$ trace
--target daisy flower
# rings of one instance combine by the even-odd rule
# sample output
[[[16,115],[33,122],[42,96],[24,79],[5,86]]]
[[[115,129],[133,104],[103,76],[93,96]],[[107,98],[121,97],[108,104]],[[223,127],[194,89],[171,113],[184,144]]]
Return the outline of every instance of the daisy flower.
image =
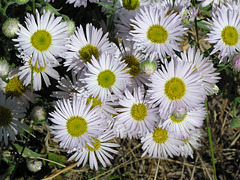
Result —
[[[148,83],[148,77],[141,69],[141,64],[144,60],[144,55],[140,52],[136,50],[136,44],[132,41],[123,40],[122,43],[119,43],[120,53],[120,60],[127,64],[127,68],[131,69],[127,72],[131,75],[132,83],[131,87],[138,86],[140,87],[141,86],[144,84]]]
[[[42,66],[40,67],[45,67],[45,62],[47,65],[52,64],[58,64],[56,57],[59,57],[67,49],[65,45],[68,40],[68,36],[67,31],[68,30],[66,22],[61,22],[62,17],[55,18],[53,12],[52,15],[50,11],[42,13],[41,17],[37,9],[36,12],[36,21],[33,15],[27,14],[27,17],[25,19],[26,28],[19,24],[20,30],[16,33],[18,36],[18,38],[12,40],[19,43],[15,45],[20,52],[24,52],[26,54],[30,57],[32,57],[32,64],[34,67],[37,61],[37,67]]]
[[[186,109],[181,107],[177,107],[169,117],[169,118],[164,121],[163,120],[162,127],[165,129],[174,134],[176,138],[185,138],[185,139],[189,137],[190,133],[191,130],[195,130],[196,128],[201,127],[206,116],[206,112],[205,108],[202,104],[197,107],[189,111],[186,111]]]
[[[124,63],[117,59],[112,55],[108,54],[102,54],[97,61],[93,55],[91,63],[87,63],[87,69],[90,71],[85,73],[85,77],[82,81],[86,84],[86,88],[89,94],[90,94],[95,98],[97,97],[104,101],[109,97],[112,96],[112,93],[116,95],[117,96],[122,96],[122,93],[125,88],[129,83],[130,85],[130,74],[127,74],[127,73],[129,69],[126,68],[127,64]]]
[[[199,106],[199,104],[203,102],[206,96],[206,92],[203,88],[202,81],[200,73],[195,70],[190,63],[180,61],[174,58],[169,63],[165,60],[165,68],[163,64],[160,69],[156,70],[149,78],[152,83],[148,84],[149,88],[148,92],[150,97],[150,103],[154,103],[155,106],[159,105],[159,111],[166,115],[170,115],[177,106],[180,106],[189,110],[195,107]]]
[[[238,52],[240,51],[240,19],[239,12],[234,10],[229,9],[224,6],[220,7],[222,8],[217,8],[216,12],[212,14],[212,20],[208,20],[211,24],[211,25],[207,27],[210,29],[210,33],[206,34],[210,37],[205,40],[208,40],[209,42],[214,44],[214,48],[212,52],[211,51],[211,55],[214,54],[219,51],[219,56],[217,57],[221,58],[221,60],[230,58]]]
[[[182,141],[175,138],[174,137],[174,136],[165,129],[158,127],[157,127],[154,132],[150,133],[147,134],[145,138],[144,136],[141,140],[141,143],[143,143],[142,149],[144,150],[142,157],[144,157],[147,153],[149,157],[164,159],[168,159],[167,158],[169,155],[172,159],[174,155],[175,156],[179,156],[181,151],[182,150],[178,147],[184,143]]]
[[[185,52],[181,53],[181,59],[184,61],[191,63],[194,68],[201,73],[202,78],[203,82],[203,86],[207,93],[213,94],[214,92],[214,88],[213,90],[214,84],[216,84],[220,78],[218,75],[221,73],[215,73],[216,69],[216,68],[213,67],[213,63],[209,60],[209,57],[205,58],[204,58],[203,54],[201,54],[199,49],[197,49],[189,47],[187,51],[188,52],[184,51]]]
[[[73,4],[74,2],[74,7],[76,8],[77,7],[84,6],[85,9],[87,6],[87,2],[88,0],[67,0],[66,3]],[[100,0],[89,0],[91,3],[95,3],[99,1]]]
[[[93,55],[97,60],[103,52],[114,54],[116,50],[113,46],[113,44],[109,42],[108,37],[107,39],[108,33],[104,34],[103,36],[103,31],[101,27],[99,30],[96,28],[91,24],[87,24],[86,27],[86,36],[83,30],[83,28],[80,24],[80,29],[78,26],[75,32],[71,37],[71,43],[67,46],[69,50],[69,51],[65,53],[65,57],[66,61],[64,62],[64,66],[69,66],[67,70],[69,71],[69,70],[73,69],[74,73],[78,73],[81,69],[85,67],[87,62],[91,64],[91,59]]]
[[[124,98],[120,99],[119,102],[120,108],[116,108],[119,113],[115,118],[116,120],[115,125],[118,126],[120,125],[119,129],[120,128],[125,127],[125,131],[126,131],[132,135],[135,136],[139,133],[141,137],[145,137],[147,132],[152,132],[155,128],[159,122],[159,118],[157,115],[157,108],[151,108],[147,101],[147,98],[144,97],[144,93],[143,88],[137,87],[139,88],[134,88],[132,93],[127,89],[125,90],[125,94]]]
[[[88,160],[89,159],[90,168],[98,170],[98,163],[97,159],[99,160],[101,164],[105,167],[108,165],[111,165],[111,163],[109,159],[114,159],[114,157],[109,153],[118,154],[118,151],[113,149],[114,148],[116,148],[120,146],[119,144],[108,142],[111,140],[115,137],[113,133],[113,130],[109,130],[97,138],[93,138],[93,140],[96,142],[92,142],[93,146],[94,147],[90,147],[87,143],[86,146],[88,148],[84,148],[81,150],[76,150],[76,152],[70,157],[68,161],[75,159],[75,161],[78,161],[77,167],[78,166],[82,164],[84,167]]]
[[[25,117],[26,110],[21,102],[17,101],[15,98],[11,98],[11,97],[6,98],[6,95],[2,92],[4,91],[0,91],[0,140],[1,142],[3,138],[6,146],[8,145],[8,134],[12,142],[16,141],[15,140],[15,134],[19,133],[17,132],[23,133],[23,132],[20,128],[26,129],[29,127],[25,125],[24,125],[17,120]]]
[[[78,79],[81,79],[82,75],[83,74],[79,73],[77,75],[72,72],[74,71],[71,71],[72,78],[70,80],[69,76],[65,75],[65,77],[61,77],[61,78],[58,82],[59,85],[56,85],[56,87],[60,90],[58,91],[53,91],[51,97],[54,97],[60,99],[64,98],[65,99],[71,99],[76,95],[81,95],[81,94],[84,89],[83,88],[82,89],[83,85]]]
[[[189,155],[193,160],[193,148],[195,149],[199,149],[197,148],[201,147],[200,139],[202,136],[201,130],[199,129],[194,129],[196,130],[191,130],[190,132],[190,136],[188,138],[181,140],[185,143],[184,144],[180,146],[181,152],[181,156],[187,158]]]
[[[32,58],[27,58],[29,59],[25,59],[25,63],[23,66],[19,67],[19,72],[18,74],[20,81],[23,81],[23,85],[26,86],[30,84],[31,84],[31,78],[32,68],[33,70],[33,89],[37,91],[41,90],[42,88],[42,77],[43,77],[46,87],[49,87],[50,83],[51,84],[48,76],[49,76],[57,80],[59,79],[59,75],[57,71],[52,68],[56,65],[49,66],[47,65],[46,64],[44,60],[44,66],[40,67],[37,67],[37,61],[33,67],[31,62],[32,60]]]
[[[97,138],[106,129],[107,125],[104,119],[99,116],[99,111],[95,108],[91,109],[92,103],[87,104],[87,99],[81,96],[79,97],[74,96],[72,102],[68,98],[67,100],[63,99],[56,102],[55,111],[49,114],[53,117],[49,119],[55,124],[50,127],[53,129],[52,134],[54,134],[56,139],[60,140],[60,147],[72,149],[76,147],[82,148],[84,145],[86,148],[86,143],[91,143],[92,137]]]
[[[138,12],[141,7],[146,6],[146,5],[152,3],[148,0],[119,0],[116,7],[116,14],[124,14],[128,16],[131,16],[136,14],[136,12]]]
[[[145,6],[141,9],[139,13],[137,13],[134,19],[131,19],[132,30],[130,30],[130,34],[133,36],[132,40],[138,42],[138,49],[144,53],[146,53],[145,58],[150,57],[150,61],[151,61],[158,56],[161,60],[166,54],[170,55],[175,54],[173,50],[180,51],[179,47],[180,43],[176,41],[181,41],[180,37],[184,34],[186,29],[182,25],[181,17],[175,13],[171,13],[167,16],[168,9],[164,9],[160,6],[155,3],[150,5]]]
[[[0,86],[1,90],[2,90],[7,94],[15,97],[17,101],[23,102],[26,107],[28,108],[29,106],[29,101],[33,103],[35,102],[37,97],[41,97],[40,96],[34,93],[31,93],[31,88],[28,84],[28,86],[24,86],[22,81],[18,78],[20,77],[16,75],[18,71],[13,72],[13,71],[9,73],[15,74],[8,77],[9,81],[7,83],[0,79]]]

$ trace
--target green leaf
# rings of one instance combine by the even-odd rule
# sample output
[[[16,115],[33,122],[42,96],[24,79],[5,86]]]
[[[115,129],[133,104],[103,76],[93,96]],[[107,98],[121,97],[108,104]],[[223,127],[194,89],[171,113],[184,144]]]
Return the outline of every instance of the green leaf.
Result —
[[[26,147],[25,148],[22,155],[24,157],[36,157],[34,158],[41,157],[46,157],[46,155],[44,154],[40,154],[33,151]],[[14,146],[18,149],[19,153],[21,153],[23,148],[23,147],[17,144],[14,144]]]
[[[59,163],[62,164],[64,164],[68,162],[66,156],[57,154],[50,152],[48,154],[48,159]]]
[[[239,119],[235,117],[236,118],[233,118],[232,122],[230,124],[231,128],[235,128],[240,127],[240,119]]]
[[[114,7],[111,6],[111,5],[103,3],[104,2],[95,2],[98,4],[104,7],[109,10],[114,11]]]

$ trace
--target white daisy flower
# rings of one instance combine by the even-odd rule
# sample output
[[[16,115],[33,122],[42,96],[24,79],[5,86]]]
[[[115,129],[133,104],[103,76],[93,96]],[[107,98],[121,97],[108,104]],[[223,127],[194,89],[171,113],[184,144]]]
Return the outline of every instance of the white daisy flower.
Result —
[[[218,75],[221,73],[215,73],[216,69],[216,68],[213,67],[213,63],[209,60],[209,57],[205,58],[204,58],[203,54],[201,54],[199,49],[197,49],[189,47],[187,51],[188,52],[184,51],[185,52],[181,53],[181,59],[184,61],[191,63],[194,68],[201,73],[201,74],[203,81],[203,86],[206,91],[206,92],[211,94],[214,93],[214,88],[213,90],[214,84],[216,84],[220,78]]]
[[[224,6],[220,7],[222,8],[217,8],[216,12],[212,14],[212,20],[208,20],[211,24],[211,25],[207,27],[210,29],[210,33],[206,34],[210,37],[206,39],[206,40],[214,44],[214,48],[212,52],[211,51],[211,55],[214,54],[219,51],[219,55],[217,56],[222,59],[221,60],[230,58],[238,52],[240,51],[240,19],[239,12],[234,10],[229,9]]]
[[[19,24],[20,30],[17,32],[18,38],[12,40],[19,43],[15,45],[21,53],[22,51],[30,57],[32,57],[32,63],[33,67],[37,61],[37,67],[42,66],[40,67],[45,67],[44,61],[47,65],[52,64],[58,64],[56,57],[59,57],[67,49],[65,45],[68,40],[68,34],[67,30],[68,30],[66,22],[61,22],[62,17],[55,18],[53,13],[49,11],[40,16],[38,10],[36,10],[36,21],[33,15],[27,14],[27,17],[25,19],[26,28]]]
[[[181,152],[181,156],[187,158],[189,155],[193,160],[193,148],[195,149],[199,149],[199,147],[201,147],[200,139],[202,136],[201,130],[199,129],[194,129],[196,130],[191,130],[190,132],[190,136],[187,138],[181,141],[185,142],[184,143],[184,144],[180,146]]]
[[[116,6],[116,14],[124,14],[131,17],[131,16],[137,14],[135,13],[139,11],[139,9],[140,9],[148,4],[152,3],[148,0],[119,0]]]
[[[109,159],[114,159],[114,157],[109,153],[118,154],[118,151],[113,149],[118,147],[121,146],[115,143],[107,142],[115,138],[114,133],[113,135],[113,130],[108,130],[108,131],[104,133],[104,134],[97,138],[93,138],[93,139],[95,142],[92,141],[93,147],[90,147],[87,143],[87,149],[85,148],[79,151],[80,150],[75,150],[76,152],[70,157],[68,161],[75,159],[75,161],[78,161],[77,167],[78,166],[82,164],[84,167],[88,160],[89,159],[90,168],[98,170],[98,163],[97,159],[99,160],[101,164],[105,167],[108,165],[111,165],[111,161],[110,163]]]
[[[99,57],[103,52],[113,54],[117,51],[116,50],[113,45],[113,44],[109,42],[108,37],[107,38],[108,34],[107,32],[104,36],[103,33],[102,28],[98,29],[96,28],[91,24],[87,24],[86,27],[86,33],[84,33],[83,28],[82,26],[78,27],[77,28],[75,32],[71,37],[71,43],[67,46],[69,50],[69,51],[65,53],[65,57],[66,61],[64,62],[64,66],[69,66],[67,70],[69,70],[73,69],[74,73],[78,73],[81,69],[85,67],[87,62],[91,64],[91,59],[93,55],[97,60]]]
[[[25,125],[24,125],[17,120],[25,117],[26,109],[23,104],[15,99],[10,97],[6,98],[6,95],[2,92],[4,91],[0,91],[0,140],[1,142],[3,138],[6,146],[8,145],[8,134],[12,142],[16,141],[15,140],[15,134],[19,133],[17,132],[23,133],[23,132],[20,128],[26,129],[29,127]]]
[[[49,119],[56,125],[50,126],[53,130],[52,134],[54,134],[55,138],[59,139],[60,143],[60,147],[72,149],[76,147],[82,148],[84,145],[86,148],[86,143],[91,143],[92,138],[90,137],[97,138],[106,129],[107,125],[105,121],[99,114],[100,114],[97,108],[91,109],[92,105],[91,101],[87,106],[87,99],[81,96],[79,97],[74,96],[72,102],[68,98],[67,100],[63,99],[56,102],[55,111],[49,114],[53,117]]]
[[[23,102],[26,107],[28,108],[29,106],[29,101],[33,103],[36,102],[36,98],[41,96],[31,92],[31,88],[28,84],[28,86],[24,86],[22,81],[20,81],[19,76],[16,75],[17,73],[14,72],[15,75],[12,76],[9,76],[9,82],[7,83],[0,79],[0,86],[1,90],[2,90],[7,94],[15,97],[17,101]]]
[[[138,42],[138,49],[144,53],[146,53],[145,58],[150,57],[150,62],[158,56],[161,60],[166,54],[171,55],[175,54],[173,50],[180,51],[179,46],[179,41],[183,40],[179,37],[184,34],[186,29],[182,25],[181,17],[175,13],[171,13],[167,16],[168,9],[164,9],[160,6],[159,6],[154,3],[143,7],[140,12],[136,14],[135,19],[131,19],[132,30],[129,32],[133,36],[132,40]]]
[[[81,79],[83,74],[79,73],[78,74],[74,74],[72,70],[71,72],[72,76],[71,80],[66,74],[65,77],[61,77],[61,79],[57,82],[60,84],[55,86],[61,91],[53,91],[51,97],[54,97],[60,99],[62,98],[67,99],[71,99],[76,95],[81,95],[81,94],[84,89],[83,88],[82,89],[83,85],[78,79]]]
[[[141,137],[145,137],[147,132],[152,132],[156,127],[159,122],[159,118],[157,114],[157,108],[151,108],[147,101],[148,99],[144,97],[144,92],[143,88],[137,87],[139,88],[134,88],[132,93],[127,89],[125,90],[125,94],[124,98],[120,99],[119,102],[120,108],[116,108],[119,113],[115,118],[116,119],[115,126],[121,126],[117,128],[120,128],[125,127],[125,131],[129,133],[133,136],[140,134]]]
[[[137,51],[136,44],[132,41],[123,40],[121,44],[119,41],[120,55],[120,60],[127,64],[127,68],[131,69],[127,72],[131,75],[132,84],[131,87],[137,86],[138,87],[142,86],[144,84],[148,83],[148,77],[141,69],[141,64],[144,60],[144,56],[141,52]]]
[[[124,63],[117,59],[112,55],[108,54],[102,54],[97,61],[93,55],[91,63],[87,63],[87,69],[90,71],[85,73],[85,77],[82,81],[87,84],[86,85],[86,90],[87,88],[89,94],[91,94],[94,98],[98,97],[99,98],[104,102],[107,98],[112,96],[112,93],[116,95],[117,96],[122,96],[122,93],[125,87],[130,84],[130,74],[127,74],[127,73],[129,69],[126,68],[127,64]]]
[[[169,155],[172,159],[174,155],[175,156],[179,156],[181,151],[182,150],[178,147],[184,143],[182,141],[175,138],[174,137],[174,136],[165,129],[158,127],[157,127],[154,132],[150,133],[148,133],[146,137],[142,138],[141,141],[143,144],[142,149],[144,150],[144,154],[143,152],[142,157],[148,154],[149,157],[164,159],[168,159],[167,158]]]
[[[74,7],[76,8],[77,7],[84,6],[85,9],[87,6],[87,2],[88,0],[67,0],[66,3],[73,4],[74,2]],[[89,0],[91,3],[95,3],[99,1],[100,0]]]
[[[48,86],[51,85],[48,75],[49,76],[57,80],[59,79],[59,73],[55,70],[52,68],[56,66],[55,65],[49,66],[44,62],[44,66],[40,67],[37,67],[37,63],[36,61],[35,66],[32,66],[32,62],[31,64],[32,58],[27,58],[29,59],[25,59],[25,62],[23,66],[19,67],[19,72],[18,74],[20,81],[23,81],[23,85],[26,86],[30,84],[31,84],[31,80],[32,70],[33,68],[33,89],[37,91],[41,90],[42,88],[42,77],[43,77],[46,87],[50,87]]]
[[[186,109],[181,107],[177,107],[169,117],[169,118],[164,121],[163,120],[162,127],[165,129],[172,133],[173,133],[176,138],[189,138],[190,132],[190,131],[202,126],[206,116],[206,110],[205,108],[202,104],[197,107],[189,111],[186,111]]]
[[[206,98],[206,93],[204,89],[203,90],[202,79],[200,73],[195,70],[192,66],[192,64],[174,59],[169,62],[165,61],[164,65],[161,66],[161,70],[159,69],[153,74],[149,78],[152,83],[148,84],[149,88],[148,92],[150,97],[150,103],[154,103],[155,106],[159,105],[159,112],[163,113],[160,115],[170,115],[177,106],[180,106],[189,110],[195,107],[198,107],[200,103],[204,102],[205,96]]]

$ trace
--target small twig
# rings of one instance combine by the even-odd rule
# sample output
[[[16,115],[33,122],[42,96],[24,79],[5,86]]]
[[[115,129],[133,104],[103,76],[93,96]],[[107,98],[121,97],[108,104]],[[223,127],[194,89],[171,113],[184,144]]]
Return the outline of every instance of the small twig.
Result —
[[[185,165],[184,164],[186,160],[185,157],[183,163],[182,171],[180,179],[181,180],[184,178],[184,173]]]
[[[160,164],[161,159],[159,158],[156,171],[155,174],[154,180],[158,179],[157,178],[158,171],[159,167],[159,162]]]
[[[202,158],[198,152],[196,151],[198,156],[199,156],[201,163],[204,168],[204,169],[206,172],[210,180],[212,180],[212,178],[210,174],[203,161]],[[203,170],[203,172],[204,172],[204,171]]]
[[[196,167],[194,166],[197,164],[199,157],[198,155],[195,161],[193,169],[191,175],[191,180],[194,180],[194,175]]]
[[[36,158],[40,159],[53,163],[63,167],[67,167],[64,165],[59,163],[45,158],[39,157]],[[34,158],[35,158],[35,157],[34,156]]]
[[[152,169],[155,159],[153,158],[151,162],[151,164],[148,170],[148,179],[150,179],[150,177]]]
[[[231,148],[234,144],[235,146],[236,141],[240,138],[240,132],[238,135],[233,141],[230,146]]]
[[[48,177],[43,179],[44,180],[51,180],[61,174],[75,167],[75,165],[76,167],[78,162],[75,163],[70,165],[61,170],[59,170],[53,174]]]

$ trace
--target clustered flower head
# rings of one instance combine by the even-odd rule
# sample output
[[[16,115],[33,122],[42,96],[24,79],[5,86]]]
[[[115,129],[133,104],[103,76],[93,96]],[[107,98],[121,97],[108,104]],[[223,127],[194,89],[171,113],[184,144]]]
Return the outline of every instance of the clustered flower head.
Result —
[[[57,90],[52,92],[51,96],[56,100],[53,104],[54,109],[49,115],[50,129],[55,138],[59,140],[60,147],[67,149],[69,154],[73,153],[69,159],[78,161],[78,165],[85,165],[89,160],[90,168],[98,170],[98,161],[105,167],[111,164],[110,159],[114,159],[113,155],[119,152],[115,149],[121,145],[111,142],[115,138],[138,138],[142,143],[143,156],[165,159],[173,156],[193,157],[193,148],[200,148],[201,128],[207,113],[203,105],[206,98],[215,92],[214,88],[220,78],[216,72],[210,57],[205,57],[197,47],[190,47],[184,51],[179,50],[180,42],[199,11],[188,0],[182,1],[167,1],[121,0],[116,4],[117,8],[114,21],[115,27],[114,34],[117,41],[111,42],[110,32],[105,32],[105,28],[99,28],[90,23],[85,26],[81,24],[76,27],[74,21],[62,21],[62,17],[48,11],[40,13],[36,9],[36,15],[27,14],[25,18],[25,25],[18,24],[17,36],[13,39],[23,65],[5,72],[0,69],[3,75],[7,75],[7,81],[0,79],[0,130],[1,134],[0,140],[4,139],[5,144],[8,144],[8,135],[11,140],[15,140],[15,134],[22,131],[17,127],[27,128],[16,119],[22,118],[31,101],[33,104],[39,95],[30,92],[31,83],[34,91],[40,91],[51,86],[51,82],[55,81]],[[219,58],[231,58],[233,68],[239,70],[239,33],[240,17],[238,12],[228,3],[218,7],[209,24],[210,31],[208,41],[214,44],[213,53],[219,52]],[[45,120],[45,110],[41,107],[36,107],[32,112],[32,118],[37,121]],[[77,8],[81,6],[87,7],[87,1],[79,0],[67,0],[66,3],[72,4]],[[57,72],[58,67],[66,71]],[[104,1],[112,6],[112,1]],[[92,4],[98,0],[90,0]],[[201,3],[205,7],[208,3]],[[13,99],[17,101],[17,104],[13,103]],[[66,73],[72,74],[70,78]],[[44,0],[50,3],[50,0]]]

